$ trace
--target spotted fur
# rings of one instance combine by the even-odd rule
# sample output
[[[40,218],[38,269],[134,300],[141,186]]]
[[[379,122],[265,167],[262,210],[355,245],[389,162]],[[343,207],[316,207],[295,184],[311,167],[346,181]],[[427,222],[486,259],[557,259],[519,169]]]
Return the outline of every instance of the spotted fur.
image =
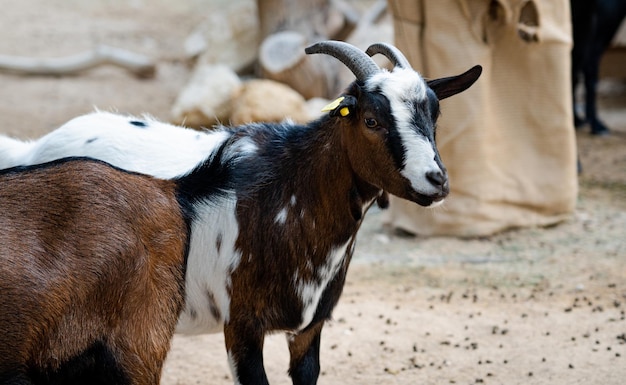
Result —
[[[390,72],[383,71],[364,81],[355,81],[345,90],[343,106],[350,111],[345,117],[334,111],[307,125],[258,123],[235,128],[219,127],[213,132],[190,135],[185,129],[159,125],[158,129],[171,130],[161,136],[152,127],[161,124],[148,119],[140,120],[104,114],[103,120],[116,118],[119,122],[108,127],[117,133],[135,130],[123,139],[128,144],[115,144],[112,149],[126,148],[121,155],[92,149],[99,143],[111,142],[101,130],[96,141],[86,142],[95,135],[90,132],[90,120],[98,120],[103,113],[91,115],[82,121],[86,132],[78,134],[68,129],[61,135],[66,146],[54,146],[54,131],[43,144],[33,143],[40,155],[54,147],[58,156],[74,153],[72,134],[81,138],[80,149],[125,169],[127,161],[133,165],[151,163],[150,170],[145,165],[127,169],[156,174],[153,170],[168,162],[168,172],[158,171],[159,175],[174,180],[181,206],[191,219],[190,246],[185,283],[185,305],[178,322],[177,331],[192,334],[224,330],[229,362],[237,384],[267,384],[262,361],[263,336],[272,331],[286,331],[291,355],[289,372],[295,384],[315,383],[319,372],[319,347],[321,330],[340,296],[354,248],[357,232],[370,205],[388,192],[424,206],[438,205],[448,194],[447,174],[435,146],[435,129],[439,100],[464,90],[478,78],[480,71],[471,70],[460,76],[425,82],[413,69],[397,68]],[[140,143],[145,135],[152,135],[149,152]],[[171,143],[185,150],[169,150]],[[136,156],[141,162],[129,161]]]

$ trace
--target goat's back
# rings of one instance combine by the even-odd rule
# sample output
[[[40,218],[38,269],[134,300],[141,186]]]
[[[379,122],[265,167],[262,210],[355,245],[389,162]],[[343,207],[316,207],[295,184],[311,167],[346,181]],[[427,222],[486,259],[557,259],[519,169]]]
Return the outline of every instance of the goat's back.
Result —
[[[217,146],[229,136],[224,131],[200,131],[172,125],[148,118],[131,117],[104,112],[96,112],[77,117],[35,141],[23,142],[0,136],[0,165],[4,167],[39,164],[66,157],[84,156],[101,160],[123,169],[147,174],[166,179],[170,179],[184,174],[191,170]]]
[[[0,172],[0,314],[0,381],[11,377],[17,368],[26,368],[30,377],[54,378],[68,374],[80,361],[101,360],[111,365],[99,369],[116,378],[135,379],[138,373],[158,375],[183,302],[184,282],[184,263],[188,234],[186,221],[177,202],[173,183],[122,171],[98,161],[69,159],[32,167],[11,169]],[[139,381],[131,383],[157,383]]]

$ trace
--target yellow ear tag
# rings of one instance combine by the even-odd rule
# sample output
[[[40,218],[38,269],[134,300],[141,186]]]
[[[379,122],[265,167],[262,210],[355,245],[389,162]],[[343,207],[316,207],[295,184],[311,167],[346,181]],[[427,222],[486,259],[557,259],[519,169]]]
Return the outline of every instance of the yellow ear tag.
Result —
[[[348,107],[343,107],[339,112],[342,117],[344,117],[348,115],[349,115],[350,112]]]
[[[345,98],[344,96],[338,98],[329,104],[324,107],[321,111],[324,112],[332,111],[336,109]],[[346,115],[341,115],[344,116]]]

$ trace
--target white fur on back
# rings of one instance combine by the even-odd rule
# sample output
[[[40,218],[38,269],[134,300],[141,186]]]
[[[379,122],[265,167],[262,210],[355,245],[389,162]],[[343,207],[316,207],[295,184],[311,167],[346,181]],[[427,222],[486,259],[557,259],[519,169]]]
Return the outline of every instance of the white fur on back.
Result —
[[[4,169],[20,165],[26,165],[25,161],[31,154],[36,143],[29,141],[23,141],[0,135],[0,169]]]
[[[16,145],[17,141],[7,138],[0,138],[0,165],[7,167],[18,165],[29,165],[42,163],[70,156],[85,156],[99,159],[126,170],[152,175],[161,178],[172,178],[186,173],[207,157],[210,152],[227,138],[228,134],[222,131],[207,131],[203,132],[172,125],[147,118],[140,119],[106,112],[95,112],[74,119],[36,141],[26,142]],[[129,123],[134,120],[145,122],[147,127],[139,127]],[[15,148],[11,153],[6,148]]]

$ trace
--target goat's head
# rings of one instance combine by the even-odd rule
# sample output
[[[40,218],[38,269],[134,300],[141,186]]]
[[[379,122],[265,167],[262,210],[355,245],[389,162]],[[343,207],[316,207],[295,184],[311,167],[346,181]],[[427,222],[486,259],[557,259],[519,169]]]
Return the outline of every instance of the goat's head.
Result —
[[[324,41],[306,48],[306,54],[322,53],[330,55],[341,61],[353,72],[357,79],[336,102],[329,106],[330,115],[344,121],[344,139],[352,166],[359,177],[381,189],[424,206],[432,206],[443,201],[449,192],[447,172],[440,158],[435,142],[436,123],[439,113],[439,101],[469,88],[478,78],[483,70],[477,65],[461,75],[426,81],[411,67],[408,61],[397,48],[383,43],[371,45],[365,53],[350,44],[337,41]],[[379,53],[385,55],[395,65],[391,72],[379,68],[370,57]]]

